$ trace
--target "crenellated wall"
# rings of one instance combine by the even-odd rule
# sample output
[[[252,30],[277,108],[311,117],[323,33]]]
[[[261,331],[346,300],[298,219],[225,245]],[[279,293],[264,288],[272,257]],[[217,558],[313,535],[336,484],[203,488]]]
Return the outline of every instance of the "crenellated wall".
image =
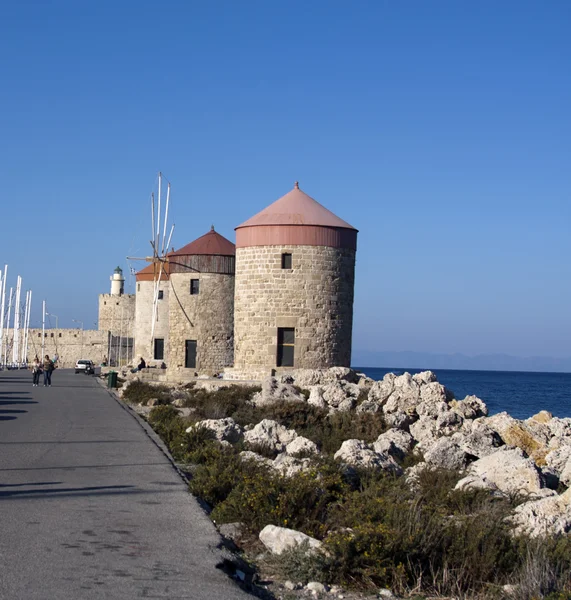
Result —
[[[99,365],[108,356],[109,344],[109,335],[107,331],[72,329],[46,329],[44,339],[44,353],[53,358],[56,353],[59,357],[58,363],[61,368],[72,368],[78,359],[89,359]],[[36,353],[39,358],[42,354],[42,329],[30,329],[28,340],[28,362],[32,361]],[[8,350],[7,357],[7,363],[12,364],[12,354],[13,329],[5,330],[5,341]],[[20,344],[22,344],[23,331],[20,329]]]

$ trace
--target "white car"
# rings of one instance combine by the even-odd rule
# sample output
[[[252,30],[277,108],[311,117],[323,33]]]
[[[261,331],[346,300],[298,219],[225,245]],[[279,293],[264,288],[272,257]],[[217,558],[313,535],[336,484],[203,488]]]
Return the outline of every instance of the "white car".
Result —
[[[92,373],[94,368],[94,363],[90,360],[81,359],[76,362],[75,367],[75,375],[81,372],[86,373]]]

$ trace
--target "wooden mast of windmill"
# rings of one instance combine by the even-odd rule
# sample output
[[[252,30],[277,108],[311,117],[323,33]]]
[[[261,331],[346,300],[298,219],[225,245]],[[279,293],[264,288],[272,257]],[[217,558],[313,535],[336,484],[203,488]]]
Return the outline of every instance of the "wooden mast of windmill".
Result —
[[[151,195],[151,216],[152,234],[150,242],[152,250],[152,256],[142,257],[127,257],[128,260],[143,260],[153,264],[153,300],[151,322],[151,330],[149,356],[153,356],[153,347],[155,328],[158,311],[158,300],[160,284],[165,264],[168,260],[167,254],[171,239],[174,231],[175,225],[171,226],[169,234],[167,239],[168,216],[171,186],[170,182],[167,183],[167,188],[164,215],[162,219],[161,210],[162,178],[162,173],[158,172],[158,192],[156,206],[154,191]],[[161,220],[163,227],[162,232],[161,230]]]

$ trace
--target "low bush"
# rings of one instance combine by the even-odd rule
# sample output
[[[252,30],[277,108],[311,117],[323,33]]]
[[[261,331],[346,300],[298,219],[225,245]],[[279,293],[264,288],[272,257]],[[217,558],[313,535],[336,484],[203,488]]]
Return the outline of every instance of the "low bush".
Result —
[[[171,402],[171,395],[170,390],[167,386],[161,385],[151,385],[147,383],[139,381],[132,381],[122,395],[123,400],[132,404],[146,404],[148,400],[154,398],[158,399],[160,404],[167,404]]]

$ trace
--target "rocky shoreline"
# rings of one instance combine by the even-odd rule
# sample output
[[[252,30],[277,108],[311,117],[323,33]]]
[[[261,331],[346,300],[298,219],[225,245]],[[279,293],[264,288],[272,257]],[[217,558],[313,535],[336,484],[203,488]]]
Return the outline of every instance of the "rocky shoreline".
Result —
[[[147,398],[140,410],[147,413],[150,405],[169,405],[185,422],[183,434],[189,439],[201,434],[212,443],[234,454],[241,464],[253,465],[287,481],[313,473],[317,462],[332,459],[346,482],[366,473],[404,483],[412,495],[431,472],[453,472],[457,474],[451,494],[484,494],[492,500],[514,501],[513,508],[504,520],[512,535],[535,539],[571,537],[571,418],[558,418],[543,410],[527,420],[515,419],[505,412],[490,416],[484,401],[474,396],[456,399],[453,393],[438,382],[434,373],[427,371],[413,376],[388,374],[378,382],[350,369],[337,367],[325,370],[298,370],[280,378],[268,377],[257,391],[248,390],[242,401],[253,414],[270,414],[278,406],[291,411],[314,411],[325,418],[343,418],[351,421],[384,423],[383,431],[374,438],[348,437],[327,455],[319,439],[281,423],[279,418],[264,418],[254,422],[245,417],[235,419],[229,414],[220,414],[218,418],[200,418],[203,405],[189,399],[195,386],[178,386],[162,392],[162,398]],[[322,552],[327,541],[289,528],[277,518],[260,528],[259,539],[267,554],[274,555],[301,548],[307,553]],[[316,583],[310,593],[344,595],[338,588],[321,588]],[[497,597],[525,597],[505,584]],[[131,380],[125,383],[121,394],[128,397]],[[288,586],[307,591],[296,583]]]

